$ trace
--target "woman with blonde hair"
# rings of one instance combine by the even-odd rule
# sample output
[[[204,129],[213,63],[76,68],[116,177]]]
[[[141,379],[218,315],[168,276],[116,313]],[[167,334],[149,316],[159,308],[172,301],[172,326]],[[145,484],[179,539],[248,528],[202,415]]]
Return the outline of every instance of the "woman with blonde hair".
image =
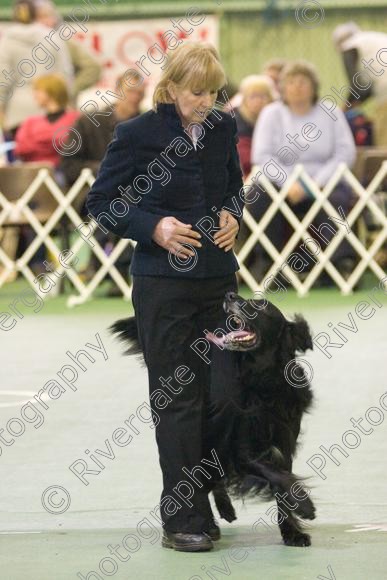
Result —
[[[32,82],[34,98],[38,105],[45,111],[46,115],[38,115],[27,118],[18,129],[15,136],[16,146],[14,152],[15,156],[25,162],[47,162],[57,167],[61,159],[61,148],[60,144],[64,137],[66,128],[71,127],[80,115],[79,111],[69,109],[69,94],[65,80],[59,75],[51,74],[37,78]]]
[[[218,459],[221,465],[228,457],[234,412],[226,392],[219,393],[219,398],[215,403],[210,390],[210,365],[215,353],[203,336],[224,324],[222,304],[226,292],[237,290],[235,272],[240,268],[232,251],[239,228],[243,204],[238,194],[243,186],[236,144],[236,124],[230,115],[214,109],[217,92],[227,81],[216,49],[207,43],[186,42],[168,53],[167,62],[153,96],[153,109],[130,121],[119,123],[88,197],[88,208],[99,224],[120,236],[137,241],[130,270],[133,280],[132,296],[139,337],[149,375],[149,391],[163,480],[160,511],[164,529],[162,546],[182,551],[203,551],[212,549],[214,540],[219,539],[220,531],[213,518],[208,494],[223,470],[214,468]],[[175,493],[183,482],[187,490],[193,479],[198,483],[189,502],[177,502]],[[233,388],[230,377],[235,375],[235,359],[229,356],[224,365],[223,389]],[[200,357],[194,347],[199,338],[206,346],[206,358]]]
[[[241,95],[241,103],[239,107],[235,109],[234,108],[239,140],[238,145],[238,152],[244,177],[248,176],[251,170],[251,146],[253,133],[255,125],[263,108],[277,98],[274,85],[269,77],[262,75],[249,75],[242,80],[239,87],[239,91]]]

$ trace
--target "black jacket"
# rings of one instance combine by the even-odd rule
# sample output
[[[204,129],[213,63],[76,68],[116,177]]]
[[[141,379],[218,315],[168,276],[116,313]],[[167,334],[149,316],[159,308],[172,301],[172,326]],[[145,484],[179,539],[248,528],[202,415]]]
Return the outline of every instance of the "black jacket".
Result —
[[[219,222],[217,213],[225,206],[240,222],[243,206],[240,191],[243,185],[236,144],[237,140],[235,120],[228,114],[213,111],[208,117],[196,151],[189,137],[184,131],[174,104],[161,104],[156,111],[149,111],[133,119],[119,124],[116,128],[113,140],[109,145],[96,179],[88,195],[87,206],[89,211],[101,225],[123,238],[128,238],[138,241],[129,272],[133,275],[146,275],[203,278],[229,275],[240,268],[232,251],[226,252],[215,245],[212,237]],[[154,229],[159,220],[166,216],[173,216],[185,223],[190,223],[194,229],[202,234],[202,248],[196,248],[196,258],[180,264],[169,252],[157,245],[152,239]]]

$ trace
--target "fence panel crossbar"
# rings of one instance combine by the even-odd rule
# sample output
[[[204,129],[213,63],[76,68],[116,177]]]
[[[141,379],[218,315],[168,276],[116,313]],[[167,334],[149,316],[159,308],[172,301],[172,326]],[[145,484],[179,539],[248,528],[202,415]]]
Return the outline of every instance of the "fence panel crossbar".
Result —
[[[387,217],[374,199],[387,175],[387,161],[384,161],[368,186],[364,187],[344,164],[340,164],[325,187],[321,190],[300,164],[296,166],[284,185],[278,191],[262,172],[254,184],[264,187],[260,194],[270,196],[270,205],[257,222],[252,215],[247,202],[244,211],[243,220],[250,232],[237,255],[240,266],[239,275],[253,292],[265,290],[267,283],[281,273],[295,289],[300,297],[306,295],[324,268],[344,295],[351,293],[365,270],[369,268],[380,281],[385,277],[385,272],[374,257],[385,244],[387,236]],[[84,169],[68,192],[64,194],[47,169],[42,168],[22,195],[14,202],[9,201],[0,191],[0,229],[19,223],[28,224],[36,234],[30,245],[16,261],[0,245],[0,288],[12,272],[20,272],[35,291],[44,299],[57,293],[59,286],[47,293],[37,286],[36,279],[28,264],[42,243],[52,255],[58,256],[61,250],[52,236],[64,218],[74,231],[85,223],[73,206],[74,202],[84,187],[91,187],[94,179],[91,169]],[[68,306],[80,305],[92,297],[107,275],[111,276],[127,301],[131,296],[131,283],[122,276],[115,265],[119,257],[128,245],[135,246],[135,242],[125,239],[120,240],[108,256],[94,235],[97,225],[93,220],[86,225],[89,229],[87,241],[79,234],[68,249],[74,257],[65,266],[59,263],[53,273],[61,277],[65,274],[78,294],[70,295],[67,302]],[[332,224],[336,224],[336,233],[331,240],[318,254],[314,255],[312,267],[300,277],[301,270],[293,270],[288,258],[296,256],[299,247],[312,239],[308,228],[322,210]],[[301,178],[316,199],[304,216],[300,220],[286,200],[290,186]],[[346,279],[338,270],[331,259],[335,251],[345,238],[359,257],[359,261]],[[338,184],[345,181],[351,188],[357,198],[348,215],[343,216],[332,205],[329,199],[331,193]],[[40,222],[36,213],[29,205],[37,192],[44,184],[58,204],[44,224]],[[277,250],[265,230],[279,211],[293,230],[281,251]],[[271,258],[272,263],[262,279],[256,279],[246,266],[246,261],[258,242]],[[86,284],[75,267],[77,258],[86,244],[99,260],[100,266]],[[371,242],[367,246],[356,234],[354,228],[366,209],[378,227]]]

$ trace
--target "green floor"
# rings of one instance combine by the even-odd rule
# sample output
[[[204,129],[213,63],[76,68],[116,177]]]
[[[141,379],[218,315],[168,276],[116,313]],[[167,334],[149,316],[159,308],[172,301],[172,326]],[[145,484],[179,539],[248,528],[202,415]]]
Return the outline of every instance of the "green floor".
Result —
[[[178,553],[145,543],[127,562],[117,562],[117,570],[113,576],[117,579],[139,578],[143,579],[194,580],[213,578],[220,579],[226,576],[238,579],[255,580],[259,578],[273,580],[287,579],[302,580],[320,579],[343,580],[386,579],[386,533],[369,532],[358,534],[348,532],[349,526],[316,523],[313,547],[308,549],[292,549],[284,547],[278,539],[262,535],[253,537],[248,526],[237,525],[225,531],[223,537],[213,552],[194,554]],[[128,527],[124,529],[69,531],[2,537],[3,552],[9,552],[2,566],[5,579],[63,580],[83,577],[76,574],[80,571],[85,578],[90,571],[98,572],[100,577],[107,578],[98,568],[100,560],[110,556],[107,544],[119,545],[125,535],[134,531]],[[108,564],[102,563],[102,567],[109,573]]]
[[[160,527],[149,528],[150,536],[140,538],[136,526],[144,517],[156,524],[149,512],[158,504],[161,483],[154,433],[148,423],[137,423],[138,433],[126,448],[112,444],[112,435],[147,398],[147,376],[139,362],[121,356],[121,347],[113,341],[106,329],[117,318],[131,313],[131,305],[120,300],[100,298],[74,310],[67,310],[64,297],[48,301],[38,314],[25,306],[24,315],[10,332],[0,334],[1,346],[0,429],[11,427],[15,433],[13,445],[1,443],[1,521],[0,580],[54,580],[88,578],[195,580],[230,576],[237,579],[300,580],[304,579],[387,580],[386,420],[381,421],[368,436],[361,434],[361,442],[356,449],[346,448],[347,457],[337,454],[338,465],[328,459],[320,477],[310,467],[310,457],[322,453],[320,447],[342,442],[343,433],[353,428],[350,419],[364,417],[373,406],[383,413],[379,397],[386,391],[387,297],[379,298],[381,304],[367,321],[356,316],[356,305],[367,299],[368,289],[344,298],[338,292],[320,290],[301,300],[289,291],[281,307],[286,313],[303,312],[315,334],[332,331],[328,324],[356,322],[357,332],[340,329],[349,340],[342,348],[332,349],[329,359],[317,348],[305,357],[314,371],[313,385],[316,401],[312,412],[305,417],[295,472],[307,477],[317,509],[317,517],[311,528],[313,547],[304,549],[283,547],[276,528],[253,530],[253,525],[260,517],[271,526],[267,511],[272,504],[235,502],[239,519],[231,525],[221,521],[223,537],[213,552],[202,554],[185,554],[162,549],[159,544]],[[86,348],[96,362],[84,359],[85,371],[80,371],[73,391],[68,387],[56,401],[43,394],[39,420],[45,422],[37,428],[25,420],[25,431],[16,436],[19,422],[8,422],[12,418],[21,419],[21,407],[57,376],[57,372],[72,361],[66,353]],[[85,451],[108,450],[107,440],[114,452],[114,458],[102,458],[105,467],[100,473],[88,476],[89,485],[85,485],[68,469],[77,459],[91,460]],[[72,497],[62,513],[51,513],[42,507],[42,493],[52,486],[61,486],[53,502]],[[5,312],[13,297],[25,287],[18,282],[0,290],[0,312]],[[129,534],[132,552],[126,563],[109,552]],[[97,345],[98,335],[106,352],[91,350],[86,343]]]

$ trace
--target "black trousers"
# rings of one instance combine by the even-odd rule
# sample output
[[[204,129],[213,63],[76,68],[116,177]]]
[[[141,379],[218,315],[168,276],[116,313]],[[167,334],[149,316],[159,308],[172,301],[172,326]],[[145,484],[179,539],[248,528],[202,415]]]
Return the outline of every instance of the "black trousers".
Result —
[[[160,513],[165,529],[170,532],[198,533],[208,531],[212,514],[208,494],[214,483],[220,479],[229,455],[229,445],[237,414],[237,408],[234,402],[239,403],[239,387],[237,353],[222,351],[216,346],[204,340],[194,342],[205,338],[204,330],[212,331],[225,325],[226,317],[222,306],[225,292],[238,290],[236,278],[233,274],[228,276],[204,279],[182,279],[148,276],[134,276],[132,297],[141,345],[148,371],[150,403],[154,416],[155,430],[163,479],[163,488],[160,504]],[[185,502],[180,496],[190,496]],[[211,384],[211,375],[217,379]]]

